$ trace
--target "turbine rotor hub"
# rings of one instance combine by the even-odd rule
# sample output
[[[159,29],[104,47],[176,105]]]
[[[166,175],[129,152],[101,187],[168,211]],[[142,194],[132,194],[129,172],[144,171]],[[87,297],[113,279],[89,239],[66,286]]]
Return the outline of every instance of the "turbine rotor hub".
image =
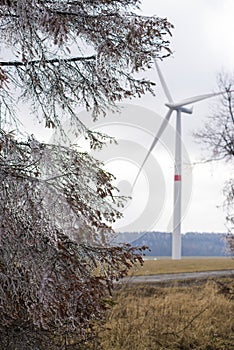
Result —
[[[180,111],[187,114],[191,114],[193,113],[193,109],[192,108],[188,108],[181,106],[175,105],[172,103],[166,103],[165,105],[172,110]]]

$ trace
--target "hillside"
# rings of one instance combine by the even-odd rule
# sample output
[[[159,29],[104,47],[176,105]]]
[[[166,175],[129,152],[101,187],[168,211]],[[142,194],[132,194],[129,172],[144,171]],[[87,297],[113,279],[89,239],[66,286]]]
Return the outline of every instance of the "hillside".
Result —
[[[205,233],[189,232],[182,235],[182,256],[223,256],[228,255],[228,250],[225,239],[225,233]],[[140,246],[145,245],[149,247],[150,251],[145,252],[147,256],[171,256],[172,237],[171,233],[159,232],[140,232],[135,233],[120,233],[116,236],[115,243],[129,243],[133,246]]]

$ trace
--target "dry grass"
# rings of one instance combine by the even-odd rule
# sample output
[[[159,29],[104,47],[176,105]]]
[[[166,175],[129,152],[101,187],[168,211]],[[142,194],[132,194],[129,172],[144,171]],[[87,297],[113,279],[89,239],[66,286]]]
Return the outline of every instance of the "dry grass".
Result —
[[[177,260],[166,259],[156,260],[145,260],[143,267],[137,267],[129,273],[131,274],[138,275],[148,275],[165,273],[188,272],[210,271],[215,270],[223,270],[234,269],[234,259],[230,258],[183,258],[185,259]]]
[[[110,312],[109,317],[105,326],[100,332],[101,345],[104,350],[173,350],[230,350],[234,349],[234,339],[233,335],[234,327],[233,321],[234,309],[233,293],[234,285],[233,279],[229,279],[210,280],[205,285],[181,287],[175,286],[160,287],[156,285],[143,285],[125,286],[122,290],[117,292],[115,296],[116,304]]]

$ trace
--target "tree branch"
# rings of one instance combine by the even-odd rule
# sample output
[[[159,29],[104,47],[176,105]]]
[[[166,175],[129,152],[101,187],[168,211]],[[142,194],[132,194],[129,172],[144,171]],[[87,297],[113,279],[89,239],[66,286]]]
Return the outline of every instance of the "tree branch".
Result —
[[[234,117],[232,107],[232,103],[231,94],[229,91],[228,96],[228,107],[231,118],[231,119],[234,125]]]
[[[0,66],[15,67],[30,65],[34,65],[40,63],[51,63],[70,62],[74,62],[92,60],[96,59],[96,55],[91,55],[93,56],[81,57],[64,58],[60,58],[41,60],[35,60],[23,62],[21,61],[0,61]]]

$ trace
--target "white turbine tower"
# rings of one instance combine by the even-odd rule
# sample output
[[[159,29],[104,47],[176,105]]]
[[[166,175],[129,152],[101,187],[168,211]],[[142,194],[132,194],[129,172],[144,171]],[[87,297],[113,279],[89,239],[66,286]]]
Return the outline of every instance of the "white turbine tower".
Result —
[[[206,99],[226,93],[226,91],[217,93],[211,93],[197,96],[189,98],[177,103],[173,102],[173,100],[170,93],[162,74],[156,61],[156,59],[154,59],[155,64],[161,84],[168,101],[165,105],[169,108],[164,120],[159,129],[152,143],[140,168],[133,184],[133,189],[141,172],[150,154],[158,142],[168,123],[173,111],[176,111],[176,129],[175,152],[175,161],[174,184],[174,204],[173,221],[172,244],[172,260],[181,259],[181,203],[182,171],[182,165],[181,142],[181,114],[183,113],[192,114],[192,110],[185,107],[183,107]]]

